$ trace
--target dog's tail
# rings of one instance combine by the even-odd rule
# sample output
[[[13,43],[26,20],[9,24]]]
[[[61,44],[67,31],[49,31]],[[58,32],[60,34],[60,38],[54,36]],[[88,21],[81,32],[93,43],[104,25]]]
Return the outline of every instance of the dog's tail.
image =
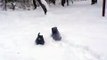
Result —
[[[39,37],[40,33],[40,31],[38,34]]]

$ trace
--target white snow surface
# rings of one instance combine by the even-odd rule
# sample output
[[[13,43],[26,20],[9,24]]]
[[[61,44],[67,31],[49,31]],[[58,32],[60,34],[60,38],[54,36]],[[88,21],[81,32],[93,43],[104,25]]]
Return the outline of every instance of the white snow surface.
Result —
[[[48,11],[47,15],[44,15],[42,10],[40,9],[39,9],[32,11],[0,11],[0,60],[107,60],[107,19],[107,11],[106,13],[106,17],[102,17],[101,15],[102,11],[102,3],[101,5],[99,1],[98,4],[92,5],[91,6],[89,0],[85,1],[74,2],[74,4],[71,3],[70,6],[67,6],[63,7],[59,5],[54,6],[50,6],[50,10]],[[59,28],[57,29],[60,31],[62,38],[62,40],[60,41],[54,41],[51,37],[51,28],[55,26]],[[38,32],[39,32],[44,36],[45,44],[46,45],[40,46],[42,45],[37,45],[35,44],[35,40],[37,36]]]

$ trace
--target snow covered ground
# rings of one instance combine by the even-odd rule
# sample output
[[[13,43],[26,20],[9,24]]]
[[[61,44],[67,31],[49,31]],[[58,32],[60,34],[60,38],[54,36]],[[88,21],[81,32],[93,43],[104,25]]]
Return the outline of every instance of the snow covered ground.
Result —
[[[89,2],[87,1],[83,1],[81,2],[74,2],[74,4],[70,4],[70,6],[67,6],[63,7],[58,5],[54,6],[51,6],[49,11],[47,15],[44,15],[42,10],[39,7],[37,10],[33,11],[34,10],[30,11],[0,11],[0,60],[107,60],[107,21],[107,17],[104,17],[101,16],[101,5],[99,1],[98,4],[91,6]],[[57,26],[60,32],[62,37],[62,41],[57,42],[55,41],[50,37],[51,33],[51,28],[55,26]],[[45,42],[46,42],[44,46],[39,46],[35,45],[35,42],[34,42],[37,36],[38,32],[42,32],[40,33],[44,35]],[[106,11],[106,16],[107,16],[107,12]]]

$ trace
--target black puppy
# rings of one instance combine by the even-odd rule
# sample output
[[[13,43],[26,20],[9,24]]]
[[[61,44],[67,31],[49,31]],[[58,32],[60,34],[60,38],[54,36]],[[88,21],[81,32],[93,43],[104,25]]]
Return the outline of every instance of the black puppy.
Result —
[[[58,27],[53,27],[52,30],[52,35],[51,35],[54,40],[56,41],[60,41],[61,39],[60,33],[59,32],[57,28]]]
[[[41,44],[39,45],[44,45],[45,42],[42,34],[41,36],[39,32],[38,34],[38,38],[37,36],[35,43],[38,45]]]

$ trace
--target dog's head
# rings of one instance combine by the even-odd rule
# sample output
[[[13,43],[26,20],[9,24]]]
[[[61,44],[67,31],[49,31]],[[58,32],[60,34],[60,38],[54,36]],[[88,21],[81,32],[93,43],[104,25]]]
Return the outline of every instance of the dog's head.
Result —
[[[52,34],[54,34],[58,33],[58,31],[57,27],[53,27],[52,30]]]

